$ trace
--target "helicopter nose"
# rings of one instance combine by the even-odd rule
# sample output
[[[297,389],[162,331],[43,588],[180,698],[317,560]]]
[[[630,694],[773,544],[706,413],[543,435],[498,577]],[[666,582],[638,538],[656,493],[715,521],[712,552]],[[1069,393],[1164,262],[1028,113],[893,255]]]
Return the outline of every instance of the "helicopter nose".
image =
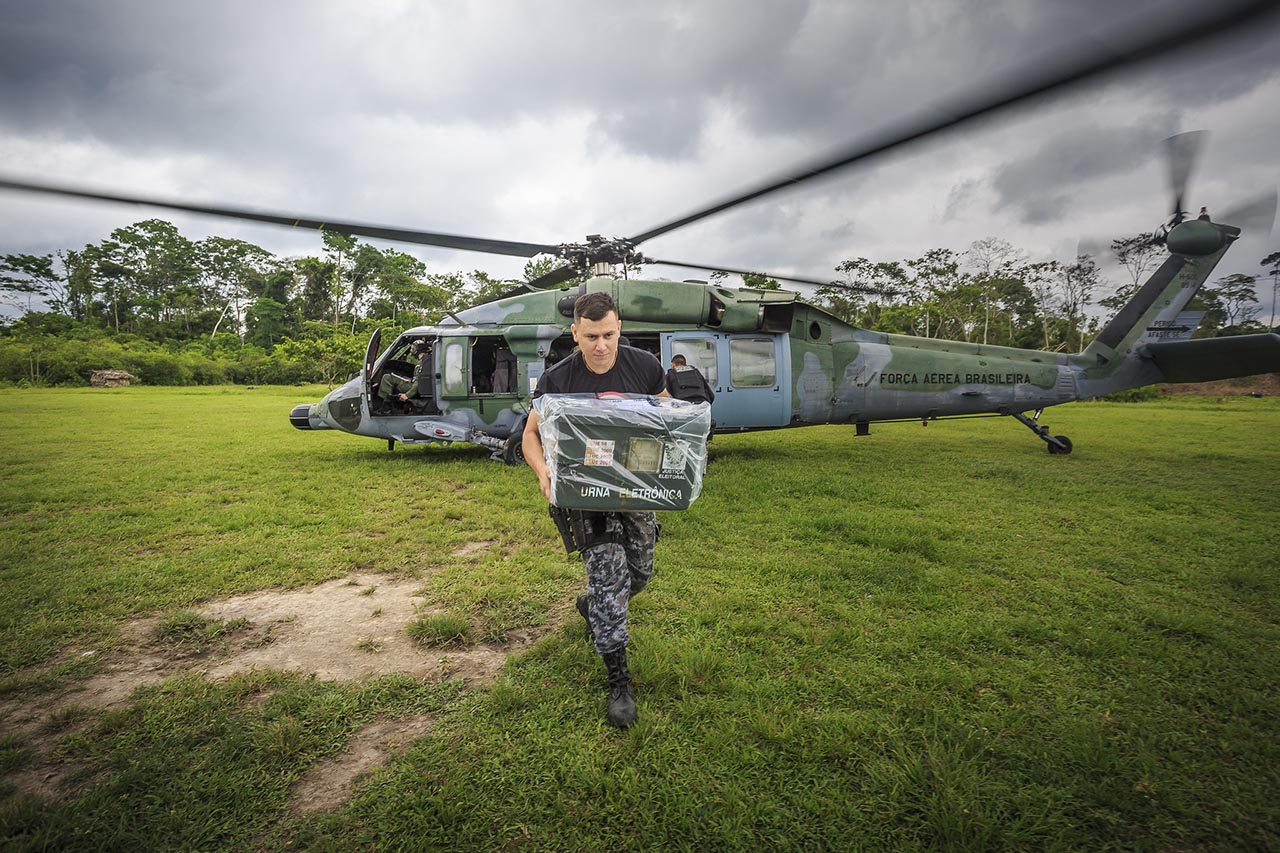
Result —
[[[302,430],[308,430],[312,429],[309,416],[310,404],[300,404],[292,409],[289,416],[290,422],[295,428]]]

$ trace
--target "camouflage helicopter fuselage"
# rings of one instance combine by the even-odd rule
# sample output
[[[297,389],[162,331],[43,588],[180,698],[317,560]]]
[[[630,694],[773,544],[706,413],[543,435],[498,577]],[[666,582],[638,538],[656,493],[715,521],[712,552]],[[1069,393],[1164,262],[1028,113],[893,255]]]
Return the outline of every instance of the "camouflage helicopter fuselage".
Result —
[[[1189,340],[1200,315],[1184,310],[1240,231],[1203,220],[1182,223],[1169,234],[1171,255],[1083,352],[1067,354],[876,332],[854,327],[785,290],[729,289],[706,283],[592,278],[576,287],[520,293],[466,310],[446,323],[407,329],[379,357],[380,335],[374,334],[362,373],[315,404],[296,406],[290,420],[299,429],[333,429],[410,444],[467,442],[487,447],[511,463],[520,460],[519,431],[533,390],[546,367],[572,352],[572,303],[582,292],[609,291],[617,303],[629,344],[653,352],[665,365],[676,352],[702,371],[717,395],[711,412],[719,433],[832,423],[854,424],[864,434],[872,422],[986,414],[1015,416],[1045,440],[1051,453],[1070,453],[1070,441],[1036,424],[1039,411],[1053,405],[1163,381],[1196,381],[1280,370],[1280,335],[1266,334],[1224,339]],[[380,391],[389,373],[404,378],[414,371],[412,351],[423,342],[430,347],[420,379],[405,401]]]

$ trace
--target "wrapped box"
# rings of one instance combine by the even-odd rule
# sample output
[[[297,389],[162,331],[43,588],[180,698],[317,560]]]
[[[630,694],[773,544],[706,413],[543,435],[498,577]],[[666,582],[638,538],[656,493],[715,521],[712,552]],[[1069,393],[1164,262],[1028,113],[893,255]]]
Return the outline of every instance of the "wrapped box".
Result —
[[[556,507],[602,511],[687,510],[700,493],[706,458],[706,441],[710,428],[710,405],[660,397],[616,394],[559,394],[542,396],[533,402],[539,417],[539,431],[551,477],[552,501]]]

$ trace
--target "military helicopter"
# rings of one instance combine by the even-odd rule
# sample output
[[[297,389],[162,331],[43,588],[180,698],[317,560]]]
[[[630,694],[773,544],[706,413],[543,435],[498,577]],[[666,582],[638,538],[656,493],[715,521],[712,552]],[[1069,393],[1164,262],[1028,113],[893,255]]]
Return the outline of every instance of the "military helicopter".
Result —
[[[637,249],[641,243],[720,212],[1057,90],[1164,54],[1210,36],[1252,24],[1276,8],[1269,0],[1203,9],[1197,17],[1154,23],[1143,34],[1111,40],[1110,52],[1082,53],[1005,77],[1013,84],[963,95],[928,118],[882,132],[782,176],[630,238],[589,237],[582,243],[541,244],[462,236],[145,198],[1,179],[0,188],[159,207],[382,239],[522,257],[554,255],[567,263],[494,301],[457,312],[438,324],[407,329],[383,350],[380,331],[371,336],[361,372],[316,403],[297,405],[288,417],[301,430],[333,429],[407,445],[471,443],[514,465],[522,462],[521,431],[529,400],[546,368],[571,352],[572,305],[582,292],[609,291],[618,305],[629,345],[648,350],[667,363],[678,353],[700,370],[716,393],[711,414],[720,433],[833,423],[852,424],[861,436],[876,422],[984,415],[1013,417],[1044,442],[1051,455],[1070,454],[1073,443],[1038,422],[1045,407],[1159,382],[1212,380],[1280,370],[1280,334],[1190,340],[1199,316],[1186,308],[1242,229],[1182,210],[1189,168],[1186,158],[1173,157],[1173,212],[1156,235],[1171,254],[1082,353],[1065,354],[876,332],[854,327],[789,291],[727,288],[714,283],[621,279],[613,273],[649,263],[744,274],[728,266],[644,257]],[[819,285],[840,283],[769,274],[780,280]]]
[[[597,275],[577,286],[516,294],[458,313],[451,322],[408,329],[379,356],[380,332],[371,337],[364,370],[318,403],[295,406],[289,420],[298,429],[337,429],[409,444],[466,442],[490,448],[509,463],[522,462],[521,431],[529,397],[546,367],[572,352],[572,305],[581,293],[604,290],[617,301],[630,345],[651,351],[666,363],[677,353],[699,368],[717,394],[711,410],[719,433],[850,422],[862,436],[873,422],[984,414],[1011,415],[1045,441],[1050,454],[1070,454],[1072,442],[1037,422],[1043,408],[1161,381],[1199,381],[1280,370],[1280,334],[1262,334],[1220,339],[1189,340],[1200,315],[1183,310],[1241,230],[1203,217],[1174,224],[1165,236],[1172,254],[1083,352],[1071,355],[874,332],[853,327],[788,291],[727,288],[695,282],[637,281]],[[418,381],[404,401],[376,393],[389,375],[414,373],[414,348],[425,349]]]

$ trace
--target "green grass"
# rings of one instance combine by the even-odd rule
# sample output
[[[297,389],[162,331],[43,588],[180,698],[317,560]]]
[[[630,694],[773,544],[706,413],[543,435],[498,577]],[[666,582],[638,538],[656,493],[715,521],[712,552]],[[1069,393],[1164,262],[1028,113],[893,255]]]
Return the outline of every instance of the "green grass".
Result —
[[[154,630],[154,639],[159,644],[188,655],[201,654],[214,648],[229,636],[248,626],[248,620],[244,618],[224,621],[207,618],[186,609],[162,617]]]
[[[22,798],[0,778],[0,837],[13,849],[187,848],[276,849],[1038,849],[1263,850],[1280,848],[1280,560],[1280,401],[1236,398],[1081,404],[1047,410],[1042,420],[1076,444],[1072,456],[1051,458],[1031,434],[1008,418],[878,426],[867,439],[838,426],[717,438],[704,495],[690,512],[665,514],[656,579],[632,607],[632,635],[640,724],[623,733],[603,725],[604,673],[570,605],[583,570],[562,554],[530,472],[489,463],[480,449],[397,449],[373,440],[289,428],[289,406],[319,397],[320,389],[137,389],[0,392],[0,699],[31,703],[86,678],[121,646],[129,618],[179,614],[231,593],[309,585],[363,571],[421,579],[426,608],[449,615],[479,643],[564,620],[485,689],[391,677],[353,685],[264,672],[213,683],[187,676],[140,691],[124,710],[65,712],[49,724],[56,760],[70,768],[72,795],[56,803]],[[437,723],[333,813],[300,818],[287,809],[290,786],[373,719],[431,712]],[[0,774],[19,771],[35,759],[26,739],[0,741]],[[185,638],[234,628],[192,621]]]
[[[430,614],[418,616],[408,624],[406,629],[410,637],[426,647],[464,645],[470,642],[471,629],[469,620],[465,617],[454,613]]]
[[[0,774],[5,774],[22,767],[30,760],[32,751],[26,739],[11,733],[0,735]]]

